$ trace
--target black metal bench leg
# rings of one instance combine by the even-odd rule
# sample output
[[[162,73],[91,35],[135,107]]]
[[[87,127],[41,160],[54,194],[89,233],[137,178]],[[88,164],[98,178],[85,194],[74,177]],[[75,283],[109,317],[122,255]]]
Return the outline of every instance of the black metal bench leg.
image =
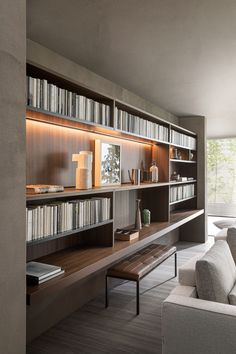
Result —
[[[177,253],[175,253],[175,278],[177,275]]]
[[[140,280],[136,281],[136,315],[139,315],[140,310],[140,306],[139,295],[140,297],[139,290],[139,281]]]
[[[109,297],[108,290],[108,277],[106,274],[105,281],[105,307],[107,308],[109,304],[109,302],[108,295]]]

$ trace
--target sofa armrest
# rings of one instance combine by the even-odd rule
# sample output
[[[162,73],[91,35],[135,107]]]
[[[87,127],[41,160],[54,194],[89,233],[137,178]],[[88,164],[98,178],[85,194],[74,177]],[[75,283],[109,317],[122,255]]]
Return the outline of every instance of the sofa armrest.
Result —
[[[171,295],[163,302],[162,313],[162,353],[165,354],[214,354],[219,353],[230,354],[234,354],[236,349],[236,337],[235,333],[236,323],[236,306],[207,301],[194,298],[175,295]]]
[[[196,287],[186,286],[182,285],[178,285],[172,290],[170,294],[173,295],[183,296],[188,297],[192,297],[196,298],[197,296]]]

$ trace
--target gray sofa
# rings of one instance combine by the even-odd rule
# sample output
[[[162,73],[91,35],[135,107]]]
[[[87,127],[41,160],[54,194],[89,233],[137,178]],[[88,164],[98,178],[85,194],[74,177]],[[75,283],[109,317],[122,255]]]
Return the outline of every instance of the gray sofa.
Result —
[[[236,354],[236,306],[231,304],[236,304],[236,269],[234,260],[236,256],[233,258],[227,242],[221,240],[216,242],[210,250],[204,255],[200,255],[192,259],[179,269],[179,279],[180,285],[175,288],[163,304],[162,313],[162,354]]]

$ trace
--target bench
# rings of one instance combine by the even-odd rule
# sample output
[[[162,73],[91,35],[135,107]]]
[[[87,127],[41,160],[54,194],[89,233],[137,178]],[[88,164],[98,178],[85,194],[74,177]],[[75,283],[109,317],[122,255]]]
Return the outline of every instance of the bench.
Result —
[[[128,257],[112,267],[107,270],[105,285],[106,289],[106,294],[105,305],[107,309],[109,303],[108,294],[109,296],[108,283],[108,277],[117,278],[136,282],[136,310],[137,316],[140,312],[139,297],[139,281],[143,278],[163,262],[171,256],[175,254],[175,278],[177,275],[177,258],[176,247],[172,246],[168,246],[156,244],[152,244],[143,249]]]

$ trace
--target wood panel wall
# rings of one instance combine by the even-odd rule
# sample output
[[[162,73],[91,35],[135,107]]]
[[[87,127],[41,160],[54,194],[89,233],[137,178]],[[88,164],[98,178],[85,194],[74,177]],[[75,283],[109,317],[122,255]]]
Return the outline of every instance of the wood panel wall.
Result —
[[[39,122],[27,120],[26,129],[27,155],[27,159],[26,163],[27,169],[27,184],[61,184],[67,187],[75,185],[75,175],[76,163],[72,162],[72,153],[78,153],[82,150],[87,150],[94,151],[94,145],[95,139],[101,139],[107,141],[116,142],[122,145],[122,158],[121,162],[122,174],[122,183],[129,182],[128,169],[136,168],[140,168],[143,162],[144,168],[149,168],[151,163],[152,149],[151,145],[107,137],[97,134]]]

